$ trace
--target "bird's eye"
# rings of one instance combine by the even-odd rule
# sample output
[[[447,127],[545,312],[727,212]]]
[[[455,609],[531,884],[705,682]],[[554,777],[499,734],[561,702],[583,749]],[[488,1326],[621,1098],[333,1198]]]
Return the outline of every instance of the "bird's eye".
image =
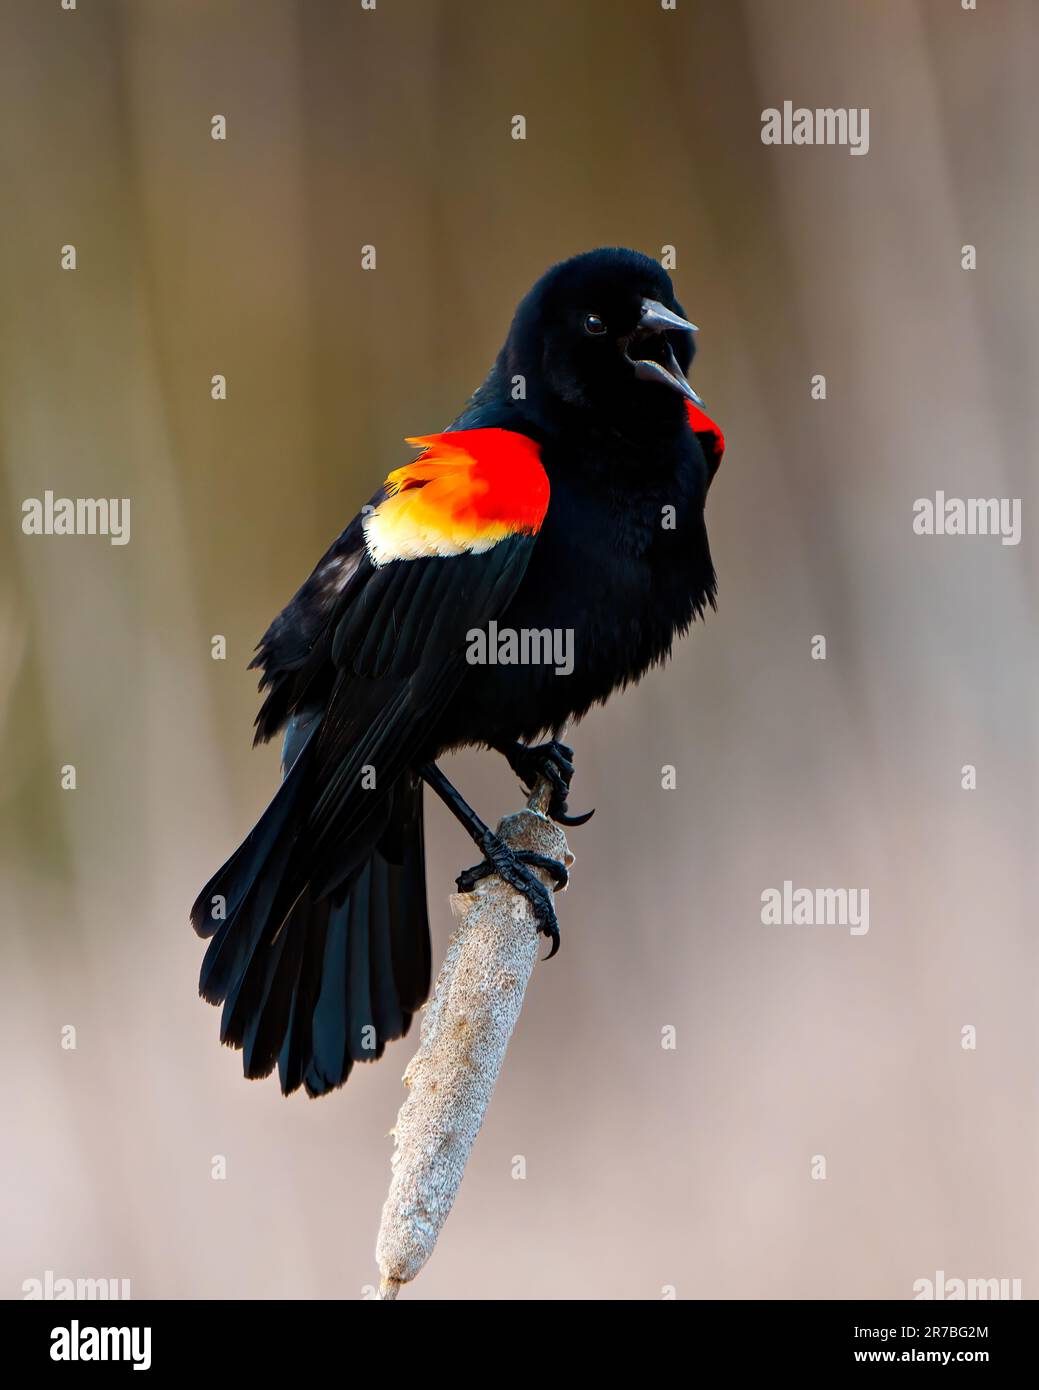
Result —
[[[598,315],[592,314],[588,314],[584,321],[584,328],[586,332],[592,335],[603,335],[606,331],[606,326],[604,321]]]

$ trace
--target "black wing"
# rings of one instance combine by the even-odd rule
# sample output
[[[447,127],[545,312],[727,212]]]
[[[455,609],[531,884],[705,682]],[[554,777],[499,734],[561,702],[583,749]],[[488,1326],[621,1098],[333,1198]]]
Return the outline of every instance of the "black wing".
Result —
[[[257,740],[268,739],[287,723],[315,726],[306,743],[306,813],[297,838],[296,874],[306,878],[315,897],[330,891],[352,873],[369,837],[364,831],[398,777],[430,747],[438,720],[466,671],[467,633],[502,615],[517,590],[536,537],[513,534],[484,552],[401,560],[377,568],[366,555],[359,517],[347,528],[265,636],[253,664],[264,669],[260,687],[269,690],[257,720]]]

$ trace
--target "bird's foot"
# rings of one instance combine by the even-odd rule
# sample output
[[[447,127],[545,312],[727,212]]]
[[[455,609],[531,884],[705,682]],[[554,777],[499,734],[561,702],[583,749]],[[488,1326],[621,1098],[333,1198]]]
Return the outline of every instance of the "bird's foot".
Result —
[[[543,869],[550,873],[555,881],[555,892],[569,885],[569,871],[563,863],[550,857],[531,851],[510,851],[509,851],[519,864]],[[459,892],[471,892],[477,882],[500,871],[499,865],[490,859],[484,859],[481,863],[463,871],[456,879]]]
[[[548,817],[566,826],[579,826],[591,819],[595,809],[582,815],[572,816],[568,814],[568,796],[575,769],[573,749],[554,739],[544,744],[533,746],[518,743],[507,749],[506,758],[529,795],[540,777],[544,777],[553,788],[548,808]]]
[[[529,851],[514,851],[496,835],[489,833],[481,844],[487,856],[485,860],[460,874],[456,881],[459,892],[471,892],[478,881],[494,873],[528,900],[533,910],[538,932],[549,938],[553,945],[547,960],[557,953],[560,943],[559,927],[549,891],[532,870],[538,867],[550,873],[555,881],[555,892],[566,886],[570,875],[565,865],[549,857]]]

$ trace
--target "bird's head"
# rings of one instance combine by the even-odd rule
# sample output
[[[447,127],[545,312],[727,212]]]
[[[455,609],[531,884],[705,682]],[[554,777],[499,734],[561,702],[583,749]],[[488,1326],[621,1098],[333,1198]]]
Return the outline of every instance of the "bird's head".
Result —
[[[556,265],[539,280],[518,307],[506,346],[506,370],[537,383],[549,396],[572,407],[593,409],[608,418],[644,418],[664,411],[677,413],[681,400],[703,404],[685,377],[695,351],[694,327],[675,298],[670,278],[657,261],[632,250],[613,248],[588,252]]]

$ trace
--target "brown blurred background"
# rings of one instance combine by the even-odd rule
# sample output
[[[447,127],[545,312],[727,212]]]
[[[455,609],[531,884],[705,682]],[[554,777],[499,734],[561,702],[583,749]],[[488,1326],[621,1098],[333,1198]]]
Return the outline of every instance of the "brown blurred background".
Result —
[[[376,482],[406,457],[402,436],[441,429],[484,375],[519,297],[552,261],[598,244],[677,248],[676,290],[702,331],[695,380],[729,444],[708,508],[721,605],[672,663],[578,729],[574,807],[599,811],[570,841],[578,856],[559,958],[537,971],[491,1112],[437,1254],[408,1297],[644,1297],[909,1297],[918,1277],[1017,1277],[1039,1292],[1036,1085],[1036,703],[1037,187],[1035,167],[1039,10],[1028,0],[869,0],[680,0],[673,14],[653,0],[380,0],[373,14],[354,0],[79,0],[4,0],[0,252],[0,462],[5,488],[0,594],[3,1048],[0,1291],[44,1273],[131,1279],[134,1297],[358,1297],[375,1276],[372,1254],[410,1038],[324,1101],[282,1100],[274,1082],[247,1083],[195,989],[201,950],[186,921],[197,888],[251,825],[276,782],[276,749],[251,752],[252,643]],[[911,504],[941,488],[951,495],[1022,497],[1024,541],[915,537]],[[783,103],[871,108],[870,153],[761,145],[761,109]],[[132,541],[23,536],[20,503],[43,494],[132,498]],[[783,884],[871,889],[871,931],[761,925],[760,894]],[[447,891],[473,851],[439,806],[426,808],[435,961],[448,933]],[[450,768],[489,819],[519,804],[501,759],[472,754]],[[960,790],[962,764],[978,766],[978,790]],[[228,400],[210,400],[212,374],[227,375]],[[827,375],[828,400],[810,400],[812,374]],[[210,660],[211,635],[227,636],[228,660]],[[58,269],[65,243],[77,245],[77,271]],[[812,635],[828,637],[828,660],[810,660]],[[978,270],[959,267],[966,242],[978,246]],[[365,243],[377,246],[378,270],[360,270]],[[527,116],[526,142],[509,138],[514,114]]]

